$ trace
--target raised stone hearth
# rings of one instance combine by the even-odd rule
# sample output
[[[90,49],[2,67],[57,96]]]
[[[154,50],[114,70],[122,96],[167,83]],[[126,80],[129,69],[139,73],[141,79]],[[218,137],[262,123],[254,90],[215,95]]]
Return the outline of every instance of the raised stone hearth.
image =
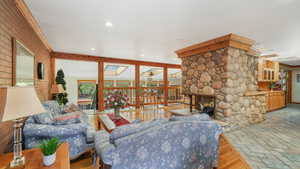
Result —
[[[216,95],[216,109],[215,111],[216,119],[228,123],[229,129],[245,126],[249,124],[260,122],[264,120],[264,113],[266,112],[265,93],[261,92],[257,92],[257,80],[258,56],[251,48],[253,41],[237,35],[231,34],[216,39],[195,45],[176,51],[178,55],[182,60],[182,79],[183,93],[188,94]]]

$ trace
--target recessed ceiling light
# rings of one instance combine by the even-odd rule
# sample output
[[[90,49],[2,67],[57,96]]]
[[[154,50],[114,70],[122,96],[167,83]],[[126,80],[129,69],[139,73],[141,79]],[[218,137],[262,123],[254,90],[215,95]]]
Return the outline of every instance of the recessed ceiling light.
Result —
[[[142,54],[140,56],[144,57],[146,55]]]
[[[91,48],[92,52],[93,51],[97,50],[95,48]]]
[[[106,22],[105,25],[107,27],[112,27],[114,25],[110,22]]]

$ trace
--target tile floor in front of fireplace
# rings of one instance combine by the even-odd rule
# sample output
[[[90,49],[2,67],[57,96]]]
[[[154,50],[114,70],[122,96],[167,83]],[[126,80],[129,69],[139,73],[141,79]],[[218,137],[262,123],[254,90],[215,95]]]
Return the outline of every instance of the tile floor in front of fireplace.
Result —
[[[271,112],[266,114],[266,120],[262,123],[246,127],[242,129],[237,130],[225,133],[225,134],[229,140],[234,146],[242,155],[251,166],[254,169],[300,169],[300,105],[289,105],[288,107],[277,111]]]

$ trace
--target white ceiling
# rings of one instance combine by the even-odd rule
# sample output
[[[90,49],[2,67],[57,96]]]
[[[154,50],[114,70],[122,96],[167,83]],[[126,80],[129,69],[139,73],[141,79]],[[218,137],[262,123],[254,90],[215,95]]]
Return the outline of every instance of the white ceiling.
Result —
[[[294,61],[281,60],[281,62],[300,66],[300,0],[294,0],[192,0],[111,0],[107,1],[101,0],[25,0],[27,4],[38,21],[49,41],[55,51],[78,53],[110,57],[153,61],[171,63],[181,63],[174,51],[181,48],[213,38],[230,33],[234,33],[245,36],[257,41],[257,48],[261,49],[264,54],[277,53],[282,58],[294,57]],[[114,25],[110,28],[105,26],[105,22],[110,22]],[[91,48],[97,49],[93,52]]]

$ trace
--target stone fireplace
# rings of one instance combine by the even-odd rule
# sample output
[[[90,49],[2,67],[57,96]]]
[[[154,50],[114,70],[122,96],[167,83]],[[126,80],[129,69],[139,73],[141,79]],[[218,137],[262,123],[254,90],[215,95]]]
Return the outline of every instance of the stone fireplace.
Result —
[[[211,95],[216,98],[215,115],[215,119],[225,122],[229,125],[230,129],[244,126],[250,124],[260,122],[264,120],[264,113],[266,112],[265,93],[257,91],[258,87],[257,85],[258,53],[250,48],[255,43],[250,39],[233,34],[229,34],[215,39],[198,44],[176,51],[177,55],[182,59],[182,81],[183,93],[187,95],[195,94],[198,95]]]

